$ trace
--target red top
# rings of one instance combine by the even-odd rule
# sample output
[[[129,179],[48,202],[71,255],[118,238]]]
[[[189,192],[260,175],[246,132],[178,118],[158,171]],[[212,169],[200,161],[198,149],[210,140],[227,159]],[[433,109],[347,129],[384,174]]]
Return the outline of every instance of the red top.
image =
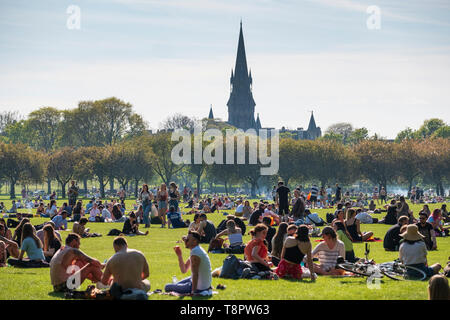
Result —
[[[258,246],[259,247],[258,254],[263,260],[267,257],[268,249],[264,243],[264,241],[260,239],[254,239],[249,242],[245,248],[244,253],[247,260],[247,261],[254,262],[258,262],[253,260],[252,254],[253,248]]]

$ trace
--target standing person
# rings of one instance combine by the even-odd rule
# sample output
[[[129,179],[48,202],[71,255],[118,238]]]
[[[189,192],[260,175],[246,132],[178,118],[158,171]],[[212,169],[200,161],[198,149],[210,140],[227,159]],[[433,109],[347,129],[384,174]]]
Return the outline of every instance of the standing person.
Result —
[[[268,259],[268,249],[264,242],[267,234],[268,229],[266,225],[262,224],[257,224],[254,229],[250,231],[252,239],[246,246],[244,252],[244,256],[245,260],[250,262],[253,268],[259,272],[266,271],[271,271],[272,263]]]
[[[179,212],[179,201],[181,197],[181,196],[178,190],[178,187],[175,182],[171,182],[169,185],[169,201],[168,206],[174,206],[176,212]]]
[[[336,275],[340,274],[340,271],[336,269],[337,258],[340,256],[345,258],[345,246],[343,242],[337,239],[336,233],[331,227],[327,226],[322,229],[322,236],[324,241],[317,245],[312,252],[312,257],[318,256],[319,260],[319,264],[314,264],[314,272],[320,275]]]
[[[143,227],[148,228],[150,227],[150,214],[152,205],[153,195],[153,194],[149,189],[147,184],[143,184],[142,189],[139,195],[139,200],[141,201],[143,210],[143,218],[145,226]]]
[[[382,203],[383,205],[383,200],[386,205],[387,201],[387,193],[384,187],[381,187],[380,194],[381,205]]]
[[[284,183],[285,182],[281,181],[278,183],[278,187],[276,191],[276,201],[275,201],[278,206],[279,211],[278,214],[282,217],[282,221],[286,220],[288,219],[290,198],[291,197],[290,190],[288,187],[284,186]]]
[[[243,212],[242,216],[244,220],[249,220],[252,213],[252,208],[248,200],[245,200],[242,213]]]
[[[314,209],[317,203],[317,199],[319,191],[319,189],[315,183],[314,183],[310,190],[311,197],[310,198],[311,204],[311,208]]]
[[[312,246],[309,237],[309,229],[305,224],[298,227],[295,237],[286,237],[281,254],[281,260],[275,271],[280,278],[290,277],[296,279],[301,279],[303,272],[301,265],[304,257],[306,256],[307,264],[309,268],[311,280],[315,280],[316,277],[314,271],[314,264],[312,260]]]
[[[373,193],[372,199],[375,201],[376,200],[378,205],[380,204],[379,201],[379,194],[378,187],[375,187]]]
[[[82,269],[78,270],[80,277],[80,284],[84,282],[85,279],[89,279],[96,283],[100,282],[102,277],[102,269],[105,267],[99,261],[84,254],[80,249],[80,239],[79,235],[70,232],[65,241],[65,246],[56,252],[50,263],[50,273],[51,283],[53,286],[55,292],[61,292],[68,291],[67,285],[67,281],[71,274],[67,273],[69,266],[75,265]]]
[[[327,205],[330,206],[331,206],[332,202],[332,190],[330,186],[328,185],[326,190],[327,198]]]
[[[352,241],[354,242],[358,242],[365,241],[370,238],[374,234],[371,231],[362,233],[360,229],[360,222],[356,217],[356,210],[352,209],[348,209],[346,218],[345,222],[345,225],[347,229]]]
[[[337,203],[341,201],[342,195],[342,189],[338,184],[337,182],[335,186],[336,187],[334,203]]]
[[[325,208],[327,196],[327,194],[323,185],[320,189],[319,193],[321,206],[323,208]]]
[[[126,197],[126,193],[124,189],[122,188],[119,192],[119,200],[122,202],[124,202]]]
[[[111,284],[111,293],[114,298],[120,298],[122,292],[128,289],[137,289],[146,292],[150,291],[150,283],[148,279],[149,275],[149,268],[147,260],[142,252],[134,249],[129,249],[126,239],[123,237],[116,237],[113,242],[113,246],[115,253],[107,262],[101,279],[102,285],[107,285]],[[142,294],[136,298],[148,299],[146,294]]]
[[[34,227],[28,222],[23,225],[22,232],[22,239],[20,253],[18,259],[12,258],[8,259],[8,263],[13,266],[22,267],[38,268],[43,267],[49,267],[48,263],[45,260],[42,243],[36,235]],[[28,259],[24,259],[24,255],[26,252]]]
[[[211,273],[211,263],[208,255],[204,249],[200,245],[200,233],[191,230],[186,237],[182,237],[187,249],[190,249],[190,257],[184,262],[181,249],[179,246],[173,247],[178,259],[180,270],[184,275],[191,268],[191,276],[173,284],[166,284],[164,290],[167,292],[176,292],[180,294],[187,294],[196,295],[203,291],[211,289],[212,278]]]
[[[167,191],[166,183],[162,183],[160,188],[157,193],[158,209],[158,216],[160,217],[161,221],[161,228],[165,228],[166,222],[166,216],[168,205],[168,199],[169,195]]]
[[[427,251],[425,243],[423,240],[424,237],[418,232],[418,228],[416,224],[411,224],[407,226],[407,227],[405,232],[400,235],[404,240],[401,244],[399,250],[399,259],[407,266],[411,266],[417,268],[421,270],[425,273],[427,277],[431,277],[439,272],[442,267],[437,263],[428,267],[427,258]],[[414,276],[414,272],[409,272],[411,276]]]
[[[75,181],[73,179],[71,182],[71,185],[68,190],[69,205],[72,209],[75,206],[79,192],[79,188],[75,185]]]

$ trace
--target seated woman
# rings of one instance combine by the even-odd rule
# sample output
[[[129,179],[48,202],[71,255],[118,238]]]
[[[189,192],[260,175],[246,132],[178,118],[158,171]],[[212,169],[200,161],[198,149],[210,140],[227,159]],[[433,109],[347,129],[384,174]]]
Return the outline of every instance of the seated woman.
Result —
[[[189,227],[189,231],[198,231],[200,227],[200,213],[196,213],[194,216],[193,220],[190,224]]]
[[[281,259],[281,254],[283,247],[284,242],[287,237],[287,231],[288,225],[286,222],[282,222],[279,226],[271,242],[272,242],[271,260],[274,265],[277,267]]]
[[[279,225],[281,221],[279,215],[278,215],[272,211],[273,208],[271,204],[269,204],[267,208],[268,209],[265,209],[263,214],[262,215],[263,219],[265,217],[269,217],[273,220],[273,224],[270,225],[276,224],[274,225]]]
[[[442,218],[444,222],[450,222],[450,216],[448,211],[447,210],[446,204],[444,204],[446,203],[442,204],[441,209]]]
[[[122,233],[129,236],[140,235],[148,235],[149,231],[148,230],[144,233],[138,230],[138,225],[135,213],[131,212],[129,216],[125,221],[123,226]]]
[[[362,233],[360,229],[360,222],[356,217],[356,210],[352,209],[348,209],[347,212],[347,217],[345,221],[345,225],[348,232],[350,236],[350,240],[353,242],[358,242],[365,241],[370,238],[374,234],[371,231]]]
[[[120,208],[121,207],[120,204],[115,204],[113,207],[111,214],[112,214],[113,222],[125,222],[126,218],[123,214]]]
[[[348,236],[348,233],[343,222],[339,221],[337,221],[334,225],[334,229],[336,232],[338,239],[344,243],[345,249],[345,260],[353,263],[357,261],[359,259],[355,257],[355,256],[352,242]]]
[[[6,263],[6,258],[7,260],[9,256],[16,258],[19,256],[19,248],[18,244],[14,241],[11,239],[13,239],[11,230],[8,228],[6,223],[4,219],[0,217],[0,241],[2,241],[3,242],[4,250],[6,250],[4,260],[5,258],[4,263]]]
[[[310,272],[310,276],[311,280],[315,280],[316,277],[314,271],[314,264],[312,260],[311,243],[309,237],[309,229],[305,224],[298,227],[295,237],[286,237],[281,254],[281,260],[275,271],[280,278],[290,277],[296,279],[301,279],[303,272],[301,264],[305,256]]]
[[[404,239],[400,246],[399,251],[399,259],[407,266],[411,266],[419,269],[425,272],[426,276],[430,277],[439,272],[442,267],[437,263],[428,267],[427,258],[427,250],[425,242],[423,240],[423,235],[418,232],[418,226],[414,224],[411,224],[406,227],[406,231],[399,235]],[[414,277],[414,271],[408,268],[410,276]]]
[[[435,236],[442,236],[443,234],[448,235],[449,233],[449,228],[444,228],[442,224],[443,224],[442,218],[441,211],[440,209],[436,208],[433,212],[428,218],[427,222],[429,222],[432,226],[434,230]]]
[[[267,261],[268,255],[268,249],[264,242],[267,234],[268,229],[266,225],[262,224],[257,224],[254,229],[250,231],[252,239],[246,246],[244,252],[244,256],[245,260],[250,262],[253,268],[259,272],[264,271],[271,271],[272,262]]]
[[[36,236],[34,227],[28,222],[23,225],[22,230],[22,240],[20,253],[18,259],[12,258],[8,259],[8,263],[13,266],[21,267],[26,268],[30,268],[49,267],[49,264],[45,261],[45,257],[43,252],[41,240]],[[26,252],[28,259],[23,258]]]
[[[344,223],[345,219],[345,215],[344,210],[341,209],[336,212],[336,218],[332,221],[331,225],[334,229],[336,221],[337,222],[341,222]]]
[[[238,227],[236,227],[236,224],[234,220],[228,220],[226,223],[226,229],[216,235],[215,239],[218,239],[224,236],[228,236],[229,243],[230,244],[224,243],[224,248],[226,248],[225,252],[234,253],[243,253],[245,245],[243,245],[242,230]]]
[[[46,214],[46,210],[44,206],[44,204],[45,203],[41,202],[36,210],[36,216],[47,218],[51,217],[48,215],[50,214]]]
[[[247,199],[244,203],[243,212],[242,211],[243,215],[242,216],[244,220],[246,220],[250,219],[251,213],[252,215],[253,210],[248,200]]]
[[[57,236],[53,227],[51,224],[46,224],[43,229],[44,233],[44,240],[43,251],[45,258],[46,262],[50,263],[51,260],[54,255],[61,247],[61,242]]]
[[[341,274],[341,271],[335,268],[339,256],[345,257],[345,246],[343,242],[337,239],[337,235],[333,228],[327,226],[322,229],[322,236],[324,241],[317,245],[312,252],[312,258],[317,256],[319,260],[319,264],[314,264],[314,272],[320,275],[337,275]]]

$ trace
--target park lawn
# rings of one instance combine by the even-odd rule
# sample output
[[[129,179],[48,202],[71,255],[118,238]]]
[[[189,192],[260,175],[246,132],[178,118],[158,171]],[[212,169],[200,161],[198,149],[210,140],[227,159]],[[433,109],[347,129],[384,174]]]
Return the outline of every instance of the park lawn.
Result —
[[[334,278],[321,276],[314,282],[307,280],[298,281],[288,280],[232,280],[217,278],[213,278],[213,287],[219,284],[225,284],[227,288],[219,291],[210,299],[233,300],[271,299],[280,300],[315,300],[319,299],[330,300],[370,299],[383,300],[414,300],[427,299],[427,281],[396,281],[384,278],[380,285],[380,289],[370,289],[367,285],[365,278]],[[186,234],[187,229],[163,229],[158,225],[152,225],[148,236],[127,237],[129,247],[142,251],[149,262],[151,290],[163,289],[165,284],[172,281],[174,274],[180,280],[191,273],[184,275],[180,272],[176,256],[172,248],[177,245],[176,241]],[[0,268],[0,300],[13,300],[17,299],[32,300],[63,299],[62,294],[54,294],[50,282],[49,269],[22,269],[10,267]],[[91,232],[95,232],[103,234],[101,238],[82,239],[81,248],[84,252],[102,262],[113,254],[112,242],[113,237],[105,236],[111,228],[122,229],[122,223],[88,223]],[[428,259],[430,264],[438,262],[443,266],[447,263],[450,253],[450,237],[438,238],[438,250],[429,252]],[[398,257],[398,253],[384,251],[382,242],[370,242],[370,257],[377,262],[391,261]],[[384,225],[372,225],[362,224],[362,231],[373,231],[376,237],[383,238],[386,231],[390,226]],[[209,254],[213,269],[221,266],[227,254]],[[165,295],[153,294],[149,300],[166,299],[170,300],[185,299],[206,299],[189,297],[179,298]],[[226,218],[222,212],[208,215],[209,219],[217,226],[220,221]],[[354,243],[355,254],[359,257],[364,257],[364,243]],[[319,213],[324,220],[326,212],[334,212],[334,209],[312,210]],[[48,220],[43,218],[31,218],[32,223],[36,225]],[[410,205],[416,216],[422,205]],[[87,280],[80,289],[84,289],[91,283]],[[126,204],[129,208],[135,200],[127,200]],[[183,218],[192,220],[193,215],[184,215]],[[188,257],[188,250],[183,249],[184,258]],[[62,235],[64,241],[68,232],[63,230]],[[441,204],[430,205],[431,211]],[[314,247],[318,238],[311,238]],[[244,241],[249,242],[250,236],[246,235]],[[3,199],[5,203],[9,206],[11,201]],[[63,200],[58,200],[58,207],[62,204]],[[386,214],[373,215],[380,218]],[[208,245],[204,244],[203,248],[207,249]],[[243,259],[243,254],[237,256]],[[69,223],[69,230],[73,224]]]

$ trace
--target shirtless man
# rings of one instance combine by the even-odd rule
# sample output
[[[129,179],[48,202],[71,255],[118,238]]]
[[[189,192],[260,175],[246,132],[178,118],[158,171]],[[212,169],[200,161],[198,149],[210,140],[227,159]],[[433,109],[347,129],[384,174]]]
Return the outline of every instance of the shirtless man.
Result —
[[[108,261],[102,277],[102,283],[105,285],[111,284],[111,292],[116,291],[112,289],[115,286],[119,288],[119,291],[124,291],[128,289],[139,289],[148,292],[150,289],[150,283],[148,279],[149,275],[149,267],[146,259],[142,252],[137,250],[128,248],[126,238],[119,236],[114,239],[113,244],[114,251],[116,252]]]
[[[80,245],[80,236],[74,233],[70,233],[67,237],[65,243],[66,245],[56,252],[50,263],[50,273],[51,283],[53,286],[55,292],[63,292],[68,290],[67,281],[71,274],[67,272],[68,267],[74,264],[80,267],[79,274],[80,285],[87,278],[94,282],[99,283],[102,277],[102,269],[105,267],[99,261],[86,255],[79,249]]]

